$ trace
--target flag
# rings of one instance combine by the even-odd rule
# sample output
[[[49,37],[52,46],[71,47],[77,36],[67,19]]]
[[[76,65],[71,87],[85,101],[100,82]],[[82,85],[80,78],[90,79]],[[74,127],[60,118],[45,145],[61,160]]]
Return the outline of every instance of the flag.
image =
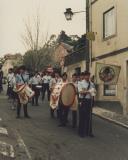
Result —
[[[121,67],[116,65],[107,64],[101,63],[96,63],[96,72],[95,70],[96,76],[96,83],[99,84],[117,84],[120,72]]]

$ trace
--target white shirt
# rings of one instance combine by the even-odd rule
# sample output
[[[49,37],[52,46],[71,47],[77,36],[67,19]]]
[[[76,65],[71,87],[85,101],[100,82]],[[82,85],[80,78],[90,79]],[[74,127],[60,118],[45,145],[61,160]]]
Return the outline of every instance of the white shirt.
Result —
[[[11,87],[13,84],[14,73],[9,73],[7,77],[7,78],[8,83]]]
[[[48,83],[49,85],[51,78],[51,76],[47,75],[45,75],[45,77],[44,75],[42,79],[43,83],[47,84]]]
[[[79,82],[78,85],[78,92],[80,92],[84,90],[88,90],[89,90],[93,88],[94,88],[94,86],[92,82],[90,82],[90,86],[89,89],[88,89],[89,83],[89,82],[85,81],[87,80],[83,80]],[[81,94],[79,94],[79,98],[85,98],[90,99],[93,97],[89,94],[85,94],[87,95],[85,96]]]
[[[38,85],[40,81],[39,77],[34,76],[34,77],[31,78],[29,82],[29,83],[34,85]]]

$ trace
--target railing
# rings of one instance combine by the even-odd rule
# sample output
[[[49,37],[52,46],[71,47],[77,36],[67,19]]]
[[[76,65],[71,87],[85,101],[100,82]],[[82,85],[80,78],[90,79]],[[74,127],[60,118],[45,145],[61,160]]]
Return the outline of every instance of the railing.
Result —
[[[78,52],[74,52],[70,54],[65,57],[65,66],[68,66],[79,62],[83,60],[86,60],[87,59],[86,48],[85,47],[80,50],[78,51],[80,52],[76,51]]]

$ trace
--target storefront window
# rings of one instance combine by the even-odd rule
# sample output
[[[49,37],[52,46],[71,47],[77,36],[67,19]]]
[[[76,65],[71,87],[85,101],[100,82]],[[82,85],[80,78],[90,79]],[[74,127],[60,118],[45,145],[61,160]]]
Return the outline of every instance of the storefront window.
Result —
[[[104,85],[104,96],[116,96],[117,88],[117,86],[115,85]]]

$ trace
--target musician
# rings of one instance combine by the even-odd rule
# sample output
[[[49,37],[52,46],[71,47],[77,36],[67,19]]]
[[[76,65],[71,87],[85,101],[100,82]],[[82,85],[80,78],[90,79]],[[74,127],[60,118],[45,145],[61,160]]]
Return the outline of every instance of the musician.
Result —
[[[49,86],[51,78],[51,76],[49,72],[46,72],[46,76],[45,74],[42,78],[42,99],[43,101],[45,97],[45,93],[47,90],[47,97],[49,102],[50,98],[50,93]]]
[[[26,84],[28,84],[29,80],[29,76],[30,75],[26,74],[26,70],[25,66],[20,66],[18,70],[19,70],[19,74],[16,75],[16,84],[17,88],[18,88],[23,85]],[[22,105],[20,101],[20,97],[18,95],[18,99],[17,112],[17,117],[15,118],[20,118],[21,105]],[[28,116],[27,104],[28,103],[24,104],[23,103],[24,115],[25,118],[30,118],[29,114]]]
[[[40,105],[38,103],[38,101],[40,94],[40,89],[36,87],[40,84],[41,79],[39,74],[38,73],[37,71],[34,76],[31,77],[29,82],[32,88],[32,89],[35,93],[35,94],[32,98],[32,107],[35,103],[36,106]]]
[[[65,127],[68,121],[68,119],[67,121],[69,111],[69,107],[65,107],[61,102],[61,99],[59,102],[59,116],[60,122],[59,127]],[[67,77],[67,73],[65,73],[67,72],[63,73],[62,78],[62,86],[63,86],[68,82]]]
[[[56,85],[62,83],[62,79],[60,74],[57,70],[52,76],[52,78],[51,78],[49,86],[51,94],[52,96],[52,93]],[[54,109],[50,108],[50,113],[52,118],[54,118],[54,112],[56,109]],[[56,106],[57,109],[57,118],[59,118],[59,111],[57,107],[59,106]],[[51,100],[52,100],[52,99],[51,98]]]
[[[13,84],[14,74],[13,70],[11,67],[8,71],[7,80],[7,85],[8,83],[7,87],[7,91],[8,99],[11,99],[12,97]]]
[[[77,76],[78,75],[74,74],[72,76],[72,82],[74,85],[76,89],[76,95],[75,100],[72,106],[71,105],[72,117],[72,127],[75,128],[76,128],[77,122],[77,116],[78,102],[78,93],[77,95],[78,91],[78,85]]]
[[[80,137],[84,137],[88,136],[93,137],[92,130],[92,99],[93,101],[91,94],[89,90],[92,89],[93,89],[94,86],[90,80],[90,73],[87,71],[85,71],[84,76],[84,80],[82,80],[80,85],[78,87],[79,96],[81,100],[79,108],[79,135]]]

